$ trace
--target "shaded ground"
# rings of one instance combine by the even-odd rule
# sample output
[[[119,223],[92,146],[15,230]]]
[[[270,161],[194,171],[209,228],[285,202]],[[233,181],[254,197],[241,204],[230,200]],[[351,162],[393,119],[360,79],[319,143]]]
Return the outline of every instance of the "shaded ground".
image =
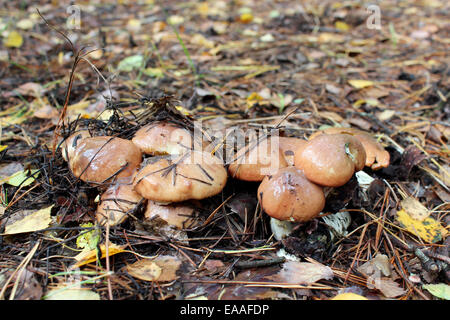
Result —
[[[25,5],[16,0],[0,5],[0,66],[1,146],[1,166],[3,218],[20,220],[25,212],[53,206],[50,227],[43,231],[0,236],[1,294],[10,298],[15,280],[6,281],[13,271],[25,266],[26,274],[35,284],[32,288],[20,285],[14,297],[39,299],[51,289],[69,283],[81,284],[106,299],[184,299],[195,296],[228,299],[326,299],[346,290],[375,299],[436,299],[424,285],[449,284],[447,236],[449,192],[449,114],[448,3],[433,1],[380,1],[380,28],[376,28],[376,8],[354,2],[318,1],[221,1],[189,2],[164,1],[162,6],[152,1],[94,5],[84,1],[74,6],[41,2]],[[187,231],[189,242],[173,240],[146,232],[138,220],[130,220],[110,230],[101,229],[101,242],[114,243],[126,251],[83,266],[75,272],[67,272],[79,251],[77,239],[83,231],[82,223],[92,222],[98,190],[73,179],[59,153],[52,158],[53,135],[64,105],[74,57],[70,43],[48,25],[63,31],[78,50],[102,49],[91,53],[76,66],[66,114],[72,121],[80,114],[83,119],[99,118],[110,122],[95,122],[99,130],[117,133],[130,128],[124,136],[129,137],[133,131],[120,112],[145,110],[144,97],[150,100],[173,95],[182,111],[212,127],[237,125],[249,128],[282,125],[282,135],[305,138],[324,125],[350,125],[373,133],[391,154],[391,167],[377,171],[365,170],[375,180],[364,194],[355,179],[329,196],[325,212],[334,213],[345,208],[352,217],[347,236],[332,240],[321,218],[300,226],[290,238],[278,243],[272,238],[268,218],[257,208],[256,185],[230,179],[223,194],[194,204],[200,226]],[[317,261],[333,269],[333,277],[300,285],[287,282],[277,251],[283,249],[304,261]],[[430,241],[397,223],[400,203],[405,198],[415,198],[443,228],[430,230],[434,238]],[[176,256],[181,265],[165,262],[161,265],[170,271],[165,282],[145,281],[131,275],[126,266],[145,257],[159,255]],[[370,272],[359,268],[378,255],[386,255],[390,271],[381,276],[384,284],[373,284]],[[18,170],[39,169],[39,175],[28,185],[13,186],[4,179]],[[79,8],[81,13],[79,23],[66,24]],[[48,26],[37,13],[36,7],[47,21]]]

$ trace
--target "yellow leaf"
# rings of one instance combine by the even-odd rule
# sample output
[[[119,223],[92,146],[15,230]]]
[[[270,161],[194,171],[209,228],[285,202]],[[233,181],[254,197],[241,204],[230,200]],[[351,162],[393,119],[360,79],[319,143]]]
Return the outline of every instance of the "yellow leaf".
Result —
[[[250,13],[244,13],[240,15],[240,22],[245,23],[249,23],[253,21],[253,15]]]
[[[419,237],[428,243],[435,243],[441,240],[447,234],[447,230],[437,221],[430,217],[426,218],[422,221],[414,219],[403,209],[397,211],[397,221],[408,231],[413,234]]]
[[[210,49],[214,48],[214,42],[205,38],[203,35],[199,34],[194,34],[196,35],[193,35],[190,41],[194,44],[200,46]]]
[[[6,183],[16,187],[20,186],[25,187],[31,185],[35,180],[35,179],[39,174],[40,173],[35,174],[40,170],[36,169],[31,169],[33,170],[25,170],[19,171],[7,178]],[[0,183],[0,184],[3,183],[3,179]]]
[[[7,47],[13,47],[17,48],[22,46],[23,42],[23,39],[21,34],[16,31],[11,31],[8,36],[5,40],[4,45]]]
[[[360,295],[353,293],[341,293],[343,294],[339,294],[332,298],[331,300],[368,300],[368,299]]]
[[[95,261],[97,260],[97,249],[95,248],[96,249],[85,250],[81,252],[81,253],[74,257],[77,262],[71,267],[71,269],[75,269],[79,267]],[[119,253],[124,252],[125,245],[120,246],[113,243],[109,244],[108,252],[109,256],[111,256]],[[101,244],[100,247],[101,254],[101,258],[105,258],[106,256],[106,248],[105,244]]]
[[[164,70],[161,68],[150,68],[150,67],[143,70],[144,74],[149,75],[147,76],[159,78],[164,76]]]
[[[350,80],[348,81],[350,85],[351,85],[355,88],[359,89],[371,86],[374,84],[372,81],[366,80],[361,80],[358,79],[354,80]]]
[[[207,2],[202,2],[197,5],[197,11],[201,16],[206,17],[209,13],[209,6]]]
[[[349,25],[342,21],[336,21],[335,25],[336,29],[337,29],[341,31],[346,31],[350,30],[350,26]]]
[[[264,99],[258,94],[259,93],[253,92],[247,98],[247,104],[248,108],[251,108],[255,103],[260,102]]]
[[[17,234],[21,233],[32,232],[44,229],[48,227],[51,222],[51,217],[50,213],[54,205],[34,212],[15,222],[5,227],[5,235]]]

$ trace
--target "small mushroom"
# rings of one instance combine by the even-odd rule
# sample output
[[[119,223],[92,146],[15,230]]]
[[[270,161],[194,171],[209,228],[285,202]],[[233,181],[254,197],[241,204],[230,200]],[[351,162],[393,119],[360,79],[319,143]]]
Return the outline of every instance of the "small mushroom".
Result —
[[[229,174],[234,178],[247,181],[262,181],[266,175],[275,173],[281,168],[289,166],[276,140],[271,138],[264,139],[253,140],[244,148],[238,151],[235,156],[233,161],[229,165],[228,170]]]
[[[279,137],[279,141],[280,149],[283,154],[283,155],[289,166],[293,166],[294,164],[294,158],[295,152],[298,152],[306,145],[307,141],[306,140],[293,137]]]
[[[66,162],[73,158],[75,150],[78,145],[82,139],[86,138],[91,137],[91,135],[89,131],[85,129],[82,129],[77,131],[73,133],[62,142],[60,147],[61,149],[62,156]]]
[[[385,150],[381,144],[374,139],[370,133],[353,128],[335,127],[331,127],[326,129],[318,131],[311,135],[310,140],[322,134],[348,134],[353,136],[360,141],[364,148],[366,153],[366,157],[365,166],[370,167],[374,170],[380,169],[384,167],[388,167],[390,162],[390,154]]]
[[[193,139],[189,131],[174,124],[164,121],[162,122],[155,122],[145,126],[138,130],[133,137],[132,141],[143,153],[151,155],[181,154],[192,148],[192,143]]]
[[[131,183],[127,183],[123,184],[116,184],[109,187],[102,195],[96,211],[96,218],[100,225],[104,225],[107,223],[111,226],[117,225],[125,221],[129,213],[133,212],[143,198],[141,195],[134,191]]]
[[[355,137],[345,134],[332,134],[328,135],[320,135],[309,141],[301,151],[295,154],[295,166],[303,171],[306,177],[311,181],[322,186],[335,187],[341,186],[348,182],[355,172],[360,170],[364,167],[366,156],[363,146]]]
[[[80,140],[74,152],[73,158],[69,158],[69,166],[74,176],[86,182],[96,184],[101,184],[110,180],[114,180],[131,176],[139,166],[142,160],[142,155],[140,151],[131,141],[115,137],[104,136],[85,138]]]
[[[174,159],[170,159],[173,157],[157,157],[150,159],[150,163],[141,169],[136,176],[134,182],[135,190],[147,199],[159,202],[178,202],[193,199],[203,199],[218,194],[224,188],[227,178],[227,173],[221,161],[216,157],[207,152],[195,151],[191,151]]]
[[[258,188],[258,199],[263,210],[271,217],[282,221],[301,222],[308,221],[318,216],[325,205],[325,197],[322,188],[313,183],[306,178],[302,171],[295,167],[290,166],[279,170],[276,174],[266,176]]]

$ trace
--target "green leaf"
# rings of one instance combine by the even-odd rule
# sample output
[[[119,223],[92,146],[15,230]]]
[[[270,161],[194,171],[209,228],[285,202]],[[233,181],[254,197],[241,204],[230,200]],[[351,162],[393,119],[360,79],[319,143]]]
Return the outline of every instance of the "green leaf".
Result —
[[[134,55],[126,58],[125,58],[119,62],[118,66],[118,70],[121,71],[130,72],[135,69],[140,69],[143,65],[144,61],[144,57],[141,55]]]
[[[77,237],[76,243],[78,248],[82,248],[95,249],[97,246],[100,240],[100,234],[97,228],[92,230],[88,232],[83,231],[81,235]],[[84,228],[92,228],[94,224],[90,223],[85,223],[87,224],[81,224],[80,226]]]
[[[11,185],[17,187],[20,185],[23,187],[31,185],[35,180],[35,178],[40,174],[34,174],[40,170],[36,169],[32,169],[30,170],[25,170],[19,171],[10,176],[6,182],[6,183]]]
[[[450,286],[446,284],[442,283],[438,284],[435,284],[423,285],[423,287],[436,297],[447,300],[450,300]]]

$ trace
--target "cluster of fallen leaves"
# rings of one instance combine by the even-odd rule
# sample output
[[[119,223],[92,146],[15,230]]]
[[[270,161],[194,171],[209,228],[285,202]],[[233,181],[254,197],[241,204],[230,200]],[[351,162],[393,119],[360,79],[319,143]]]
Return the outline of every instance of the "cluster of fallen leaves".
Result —
[[[108,108],[108,98],[125,107],[136,105],[139,97],[159,98],[165,93],[174,95],[180,102],[179,110],[205,122],[205,126],[216,128],[234,125],[253,127],[281,125],[287,135],[305,137],[324,125],[349,125],[373,132],[396,157],[390,167],[373,176],[367,184],[370,205],[366,206],[359,225],[346,224],[336,241],[334,251],[320,263],[284,253],[284,260],[278,260],[282,249],[267,236],[249,241],[231,243],[219,237],[211,243],[167,245],[163,240],[131,230],[112,230],[114,238],[105,240],[105,234],[90,223],[88,207],[80,195],[55,197],[53,203],[41,188],[47,172],[30,159],[38,146],[49,147],[63,107],[74,54],[66,39],[44,22],[33,5],[22,7],[15,1],[7,2],[8,12],[0,10],[0,152],[1,218],[7,215],[7,222],[2,225],[2,240],[9,245],[0,249],[0,298],[33,299],[94,299],[120,297],[144,298],[128,277],[149,284],[151,298],[220,299],[292,299],[299,296],[325,300],[339,292],[350,292],[375,298],[428,299],[434,298],[449,299],[448,281],[429,274],[411,253],[397,259],[399,253],[391,249],[385,233],[390,232],[402,242],[411,241],[426,249],[448,248],[449,159],[448,146],[449,139],[448,22],[444,19],[449,5],[444,1],[382,1],[380,29],[367,29],[368,10],[357,1],[242,1],[164,1],[121,1],[116,5],[85,2],[78,5],[82,12],[81,25],[68,29],[66,7],[53,3],[38,5],[39,11],[53,26],[63,31],[78,50],[88,44],[94,49],[76,69],[66,119],[97,118],[108,121],[112,113]],[[246,216],[245,206],[238,195],[225,206],[231,216]],[[81,229],[58,231],[63,218],[83,216],[74,223]],[[238,267],[240,261],[276,261],[271,266],[247,268]],[[78,202],[77,212],[64,212],[67,200]],[[224,236],[236,239],[230,220]],[[42,237],[35,243],[27,240],[32,234]],[[11,259],[16,256],[26,256],[25,260]],[[376,225],[375,232],[364,232]],[[110,288],[103,289],[106,278]],[[56,258],[48,257],[47,248]],[[157,291],[152,284],[162,284]],[[90,207],[94,201],[87,196]]]

